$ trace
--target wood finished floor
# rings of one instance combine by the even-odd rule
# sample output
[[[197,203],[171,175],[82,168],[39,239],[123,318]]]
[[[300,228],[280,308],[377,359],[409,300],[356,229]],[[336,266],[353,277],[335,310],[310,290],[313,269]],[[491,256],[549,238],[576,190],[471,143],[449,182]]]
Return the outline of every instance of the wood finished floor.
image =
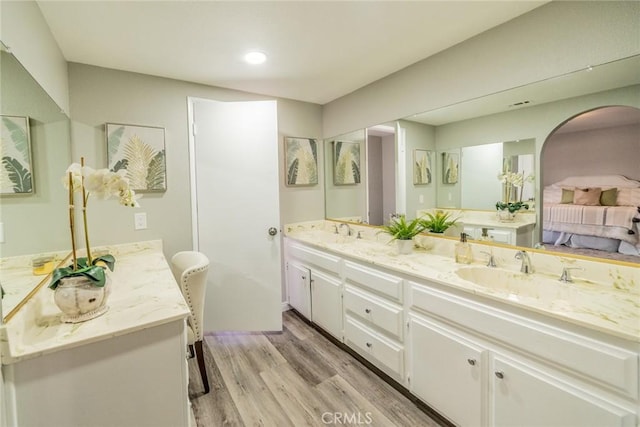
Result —
[[[198,427],[237,426],[257,426],[274,427],[297,426],[355,425],[417,427],[439,425],[411,401],[373,373],[357,360],[327,339],[292,312],[284,312],[283,317],[283,333],[224,333],[205,336],[205,357],[211,390],[210,394],[204,395],[200,376],[195,359],[189,359],[189,393]],[[349,414],[341,417],[333,414]]]

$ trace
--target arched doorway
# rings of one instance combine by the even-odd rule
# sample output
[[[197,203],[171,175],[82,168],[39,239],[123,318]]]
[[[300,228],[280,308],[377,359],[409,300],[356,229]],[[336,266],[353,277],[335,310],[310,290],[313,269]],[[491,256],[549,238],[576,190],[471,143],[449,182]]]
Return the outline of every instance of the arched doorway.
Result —
[[[541,158],[541,169],[543,241],[548,249],[565,251],[585,255],[609,258],[640,263],[640,242],[638,224],[632,219],[639,216],[640,196],[640,109],[627,106],[605,106],[580,113],[559,125],[549,136],[542,147]]]

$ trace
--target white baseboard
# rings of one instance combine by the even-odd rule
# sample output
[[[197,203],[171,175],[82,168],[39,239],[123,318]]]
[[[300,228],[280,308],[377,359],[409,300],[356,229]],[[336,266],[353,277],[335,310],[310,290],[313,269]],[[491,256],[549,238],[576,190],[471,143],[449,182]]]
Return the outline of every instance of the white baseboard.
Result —
[[[282,304],[282,312],[283,312],[287,311],[291,309],[290,305],[286,302],[283,301]]]

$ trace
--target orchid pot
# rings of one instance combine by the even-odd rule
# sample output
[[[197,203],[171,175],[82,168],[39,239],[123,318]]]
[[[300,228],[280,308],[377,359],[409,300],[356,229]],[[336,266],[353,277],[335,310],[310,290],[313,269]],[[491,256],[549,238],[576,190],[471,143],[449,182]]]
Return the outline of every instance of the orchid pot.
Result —
[[[72,252],[72,261],[69,266],[57,268],[53,271],[49,288],[54,290],[54,301],[62,313],[61,321],[69,323],[81,322],[100,316],[108,310],[106,303],[110,292],[110,281],[108,270],[113,271],[116,259],[109,254],[94,257],[90,248],[87,215],[87,206],[90,194],[94,194],[96,198],[105,199],[114,196],[118,197],[121,205],[132,207],[138,206],[136,193],[129,187],[129,183],[122,173],[111,172],[107,169],[95,170],[85,166],[83,157],[80,164],[74,163],[68,169],[63,181],[69,193],[69,218]],[[87,257],[77,257],[75,233],[75,193],[80,193],[82,201],[82,214]]]

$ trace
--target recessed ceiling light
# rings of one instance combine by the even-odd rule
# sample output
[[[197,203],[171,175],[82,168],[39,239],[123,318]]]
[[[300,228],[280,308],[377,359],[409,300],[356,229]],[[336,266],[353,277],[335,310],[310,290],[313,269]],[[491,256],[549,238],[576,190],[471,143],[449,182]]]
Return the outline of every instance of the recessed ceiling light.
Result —
[[[247,63],[254,65],[261,64],[265,62],[266,60],[266,56],[267,55],[262,52],[258,51],[254,51],[247,53],[244,58]]]

